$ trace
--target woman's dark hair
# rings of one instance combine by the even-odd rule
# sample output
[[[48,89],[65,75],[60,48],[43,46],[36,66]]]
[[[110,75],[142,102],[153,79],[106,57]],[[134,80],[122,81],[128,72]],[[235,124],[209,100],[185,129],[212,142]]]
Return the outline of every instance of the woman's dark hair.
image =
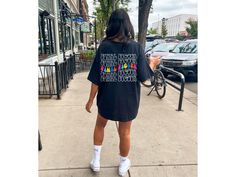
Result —
[[[112,40],[116,38],[117,38],[123,42],[127,42],[130,39],[134,39],[134,30],[129,17],[127,13],[124,9],[118,9],[114,11],[113,11],[109,19],[106,31],[106,36],[105,40]]]

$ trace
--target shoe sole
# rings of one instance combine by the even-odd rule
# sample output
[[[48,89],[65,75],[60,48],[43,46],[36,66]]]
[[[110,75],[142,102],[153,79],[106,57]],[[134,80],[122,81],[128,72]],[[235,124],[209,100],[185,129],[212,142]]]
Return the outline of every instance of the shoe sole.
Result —
[[[93,172],[99,172],[100,170],[100,168],[99,167],[95,167],[91,164],[90,163],[90,167]]]
[[[118,170],[119,175],[123,177],[126,175],[129,170],[131,166],[132,165],[129,165],[128,170],[125,172],[121,172]]]

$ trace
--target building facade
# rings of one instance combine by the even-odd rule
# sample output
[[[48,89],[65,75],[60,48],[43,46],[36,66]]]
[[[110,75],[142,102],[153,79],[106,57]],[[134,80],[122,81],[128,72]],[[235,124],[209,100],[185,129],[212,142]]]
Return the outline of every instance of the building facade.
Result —
[[[181,14],[169,18],[165,18],[165,22],[167,30],[167,37],[175,36],[179,33],[183,35],[187,35],[186,28],[188,26],[185,22],[189,20],[189,19],[196,20],[197,20],[197,15],[189,14]],[[161,34],[162,24],[162,20],[155,22],[152,24],[152,28],[157,29],[158,34]]]
[[[40,64],[53,64],[55,61],[62,62],[66,56],[78,51],[78,46],[82,43],[86,46],[88,42],[87,39],[88,33],[81,32],[80,26],[81,24],[73,20],[75,14],[79,14],[84,21],[88,21],[88,6],[86,0],[39,0],[38,3],[38,59]]]

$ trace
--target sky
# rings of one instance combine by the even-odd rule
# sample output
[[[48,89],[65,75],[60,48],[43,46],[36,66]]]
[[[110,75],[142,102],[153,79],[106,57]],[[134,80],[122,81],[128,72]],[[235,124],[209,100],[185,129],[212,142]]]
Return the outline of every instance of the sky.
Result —
[[[197,15],[197,0],[153,0],[153,12],[149,14],[148,25],[148,29],[150,29],[153,23],[158,21],[158,18],[160,21],[163,17],[168,18],[176,15],[183,14],[193,14]],[[135,33],[136,32],[138,32],[138,0],[131,0],[130,4],[129,2],[129,7],[130,11],[128,13],[130,17],[130,19],[133,25]],[[93,0],[87,0],[89,8],[89,14],[91,15],[94,9],[93,3]]]

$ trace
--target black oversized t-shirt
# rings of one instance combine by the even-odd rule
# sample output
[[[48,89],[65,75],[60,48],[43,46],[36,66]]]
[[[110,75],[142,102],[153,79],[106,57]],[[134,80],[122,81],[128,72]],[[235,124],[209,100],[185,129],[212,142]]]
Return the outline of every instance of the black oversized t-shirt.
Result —
[[[143,82],[149,78],[153,73],[148,64],[145,58],[144,52],[140,44],[134,41],[123,43],[105,40],[100,45],[97,51],[95,58],[88,76],[88,80],[95,84],[99,86],[97,97],[97,101],[98,111],[100,115],[107,119],[117,121],[123,121],[121,122],[129,121],[133,119],[137,116],[139,106],[140,98],[140,82]]]

